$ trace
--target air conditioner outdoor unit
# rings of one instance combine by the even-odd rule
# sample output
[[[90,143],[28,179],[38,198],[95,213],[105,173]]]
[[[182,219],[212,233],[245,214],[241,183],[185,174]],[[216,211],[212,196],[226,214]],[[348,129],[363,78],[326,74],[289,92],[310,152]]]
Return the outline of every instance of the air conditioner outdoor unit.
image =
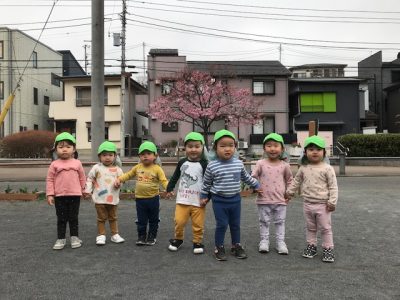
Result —
[[[156,79],[155,81],[155,85],[160,85],[161,84],[161,80],[160,79]]]
[[[248,143],[244,141],[238,141],[238,148],[241,149],[248,149]]]

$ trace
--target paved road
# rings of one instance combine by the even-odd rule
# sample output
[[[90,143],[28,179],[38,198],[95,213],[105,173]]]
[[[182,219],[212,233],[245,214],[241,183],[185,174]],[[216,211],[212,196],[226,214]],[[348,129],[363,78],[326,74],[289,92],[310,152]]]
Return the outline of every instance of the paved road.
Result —
[[[127,241],[122,245],[108,244],[99,248],[94,244],[96,233],[96,219],[94,207],[88,202],[82,202],[80,216],[80,235],[85,245],[78,249],[67,248],[59,252],[51,249],[56,237],[55,210],[43,201],[33,202],[0,202],[0,299],[7,299],[178,299],[379,299],[400,299],[399,277],[400,273],[399,217],[400,213],[399,177],[340,177],[339,182],[340,195],[338,208],[333,217],[337,261],[333,265],[320,262],[320,255],[311,260],[302,258],[300,254],[305,244],[301,200],[294,200],[289,206],[287,220],[287,242],[290,252],[289,256],[280,256],[273,251],[265,255],[257,253],[258,235],[258,226],[256,209],[253,198],[244,198],[242,208],[242,242],[247,248],[249,259],[239,260],[231,256],[227,262],[217,262],[212,255],[214,221],[211,207],[207,208],[205,243],[206,253],[197,257],[191,253],[190,232],[186,232],[186,242],[178,253],[172,253],[167,250],[168,239],[172,237],[174,201],[162,201],[160,228],[158,242],[154,247],[138,247],[134,244],[136,237],[134,221],[135,217],[134,201],[122,201],[119,212],[120,231]]]

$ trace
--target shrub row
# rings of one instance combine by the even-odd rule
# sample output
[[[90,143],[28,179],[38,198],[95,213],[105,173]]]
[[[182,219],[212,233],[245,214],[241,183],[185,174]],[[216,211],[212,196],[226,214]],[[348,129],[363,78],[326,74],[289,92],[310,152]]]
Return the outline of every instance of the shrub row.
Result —
[[[40,158],[49,157],[49,152],[53,146],[56,133],[49,131],[32,130],[21,132],[7,136],[0,141],[0,157],[17,158]]]
[[[400,134],[375,134],[371,135],[355,134],[348,134],[339,137],[338,140],[342,145],[350,149],[348,156],[355,157],[400,157]]]

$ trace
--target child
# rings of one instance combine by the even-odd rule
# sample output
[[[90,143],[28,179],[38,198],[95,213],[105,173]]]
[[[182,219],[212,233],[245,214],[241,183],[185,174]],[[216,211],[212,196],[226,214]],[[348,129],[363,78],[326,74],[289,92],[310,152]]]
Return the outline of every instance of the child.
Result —
[[[98,234],[96,238],[96,245],[105,245],[106,241],[106,234],[105,223],[108,219],[110,225],[111,233],[111,241],[115,243],[121,243],[125,241],[119,234],[118,230],[117,215],[117,209],[119,201],[119,189],[116,189],[113,184],[118,176],[123,174],[121,168],[116,165],[117,151],[116,145],[109,141],[105,141],[98,147],[98,155],[100,162],[92,167],[88,175],[85,192],[89,194],[92,193],[92,197],[97,213],[97,222]]]
[[[256,179],[250,176],[246,171],[242,162],[234,156],[236,145],[236,139],[234,134],[226,129],[215,132],[213,149],[216,153],[216,159],[210,162],[207,167],[204,177],[201,192],[201,202],[204,206],[209,200],[208,198],[210,192],[216,221],[215,240],[215,258],[220,261],[225,261],[227,258],[225,254],[224,239],[228,224],[230,228],[232,243],[231,254],[240,259],[248,258],[240,242],[240,225],[241,203],[240,193],[242,180],[253,188],[258,189],[259,185]]]
[[[319,229],[321,233],[323,252],[322,257],[322,261],[327,262],[334,262],[333,243],[333,237],[331,225],[331,214],[335,209],[338,198],[338,187],[335,173],[333,168],[323,161],[326,154],[325,146],[325,142],[321,137],[315,136],[311,136],[304,141],[305,153],[302,160],[302,164],[287,191],[289,197],[293,196],[299,187],[301,187],[301,195],[304,199],[303,208],[304,214],[306,221],[306,237],[308,245],[303,253],[303,257],[312,258],[317,254],[317,232]]]
[[[252,176],[258,179],[263,193],[257,197],[256,201],[258,208],[260,224],[260,234],[259,253],[269,253],[269,226],[272,219],[274,223],[276,235],[276,249],[279,254],[288,254],[288,250],[285,241],[285,230],[286,208],[287,205],[285,197],[285,192],[293,178],[289,164],[283,161],[284,142],[282,136],[275,133],[271,133],[264,138],[263,145],[267,158],[257,161],[255,168],[253,171]]]
[[[71,248],[77,248],[81,247],[82,243],[78,236],[78,218],[80,201],[85,185],[86,180],[84,170],[80,161],[76,159],[77,155],[76,148],[76,140],[71,134],[64,132],[56,136],[54,148],[52,151],[56,152],[58,158],[52,162],[48,170],[46,181],[46,191],[47,201],[49,205],[55,205],[57,220],[57,230],[58,238],[53,247],[54,251],[63,249],[66,243],[66,228],[68,222],[69,224],[70,233],[71,239]]]
[[[127,172],[117,178],[115,185],[117,188],[122,183],[136,176],[135,196],[136,200],[137,221],[138,239],[135,245],[154,245],[156,241],[159,219],[159,209],[160,205],[159,200],[159,186],[161,182],[164,189],[167,187],[168,181],[165,176],[164,172],[160,166],[154,163],[157,157],[157,150],[155,144],[149,141],[144,141],[139,148],[139,153],[140,163]],[[149,225],[148,234],[146,237],[147,227]]]
[[[170,240],[170,244],[168,248],[171,251],[177,251],[183,242],[184,236],[184,227],[190,217],[192,222],[193,242],[193,254],[204,254],[204,247],[202,243],[203,238],[205,214],[205,207],[200,204],[200,192],[203,181],[203,177],[207,164],[207,160],[204,154],[204,138],[200,133],[192,132],[186,135],[184,141],[186,157],[179,161],[174,173],[168,184],[167,189],[168,196],[173,195],[173,190],[178,180],[180,179],[178,191],[176,199],[175,220],[175,238]]]

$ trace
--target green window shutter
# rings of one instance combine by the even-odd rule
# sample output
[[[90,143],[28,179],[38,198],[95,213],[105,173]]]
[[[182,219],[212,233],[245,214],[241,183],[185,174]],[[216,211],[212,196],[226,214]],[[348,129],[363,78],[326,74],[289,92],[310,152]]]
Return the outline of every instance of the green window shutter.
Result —
[[[336,93],[323,93],[323,111],[326,112],[336,112]]]
[[[300,102],[301,112],[313,112],[313,94],[307,93],[300,95]]]

